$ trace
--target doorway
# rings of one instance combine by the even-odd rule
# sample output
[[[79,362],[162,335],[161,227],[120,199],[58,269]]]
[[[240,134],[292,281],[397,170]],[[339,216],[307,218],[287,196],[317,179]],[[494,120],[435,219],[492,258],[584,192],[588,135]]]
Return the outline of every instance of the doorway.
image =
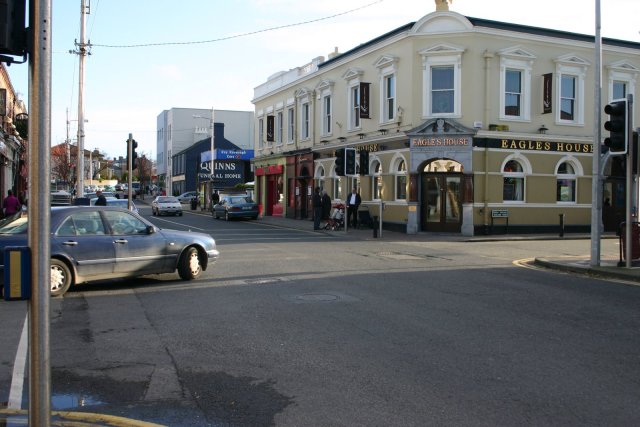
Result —
[[[421,176],[421,227],[422,231],[445,232],[460,232],[462,223],[462,165],[455,161],[447,159],[439,159],[431,162],[426,165]]]

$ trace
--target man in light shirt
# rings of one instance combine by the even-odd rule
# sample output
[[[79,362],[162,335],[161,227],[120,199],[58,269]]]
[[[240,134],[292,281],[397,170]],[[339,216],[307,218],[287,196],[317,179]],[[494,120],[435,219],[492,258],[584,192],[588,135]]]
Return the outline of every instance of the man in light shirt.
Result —
[[[357,193],[357,189],[353,188],[352,192],[347,198],[347,224],[351,225],[354,229],[357,228],[357,214],[359,207],[361,203],[361,196]]]

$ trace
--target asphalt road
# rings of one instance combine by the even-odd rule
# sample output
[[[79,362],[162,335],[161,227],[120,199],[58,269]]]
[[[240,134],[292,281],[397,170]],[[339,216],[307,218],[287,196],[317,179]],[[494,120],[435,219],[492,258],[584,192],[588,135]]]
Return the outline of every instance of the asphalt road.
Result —
[[[54,408],[110,414],[175,426],[389,426],[636,425],[640,423],[640,365],[637,358],[640,353],[640,288],[633,285],[529,268],[512,263],[516,260],[541,256],[572,256],[589,254],[589,241],[452,242],[448,241],[355,241],[342,234],[282,229],[254,221],[225,222],[187,213],[182,217],[154,218],[160,226],[210,232],[218,241],[221,257],[217,265],[196,282],[181,282],[175,274],[81,287],[52,302],[52,386]],[[0,402],[6,401],[26,303],[0,301]],[[616,240],[603,241],[603,251],[617,253]]]

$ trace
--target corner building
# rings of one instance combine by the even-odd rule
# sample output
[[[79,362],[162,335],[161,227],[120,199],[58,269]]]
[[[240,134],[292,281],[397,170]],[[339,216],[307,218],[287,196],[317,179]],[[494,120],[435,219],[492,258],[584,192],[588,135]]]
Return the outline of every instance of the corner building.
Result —
[[[640,65],[640,43],[602,39],[602,106],[594,105],[595,70],[595,38],[591,36],[467,17],[448,9],[446,2],[436,0],[436,11],[343,53],[333,52],[326,61],[322,56],[303,66],[275,74],[254,90],[256,195],[265,215],[284,215],[291,218],[312,219],[311,190],[320,185],[335,200],[344,200],[355,186],[363,199],[361,209],[377,217],[382,209],[383,227],[412,234],[420,232],[455,232],[468,236],[493,233],[557,232],[561,218],[567,232],[590,230],[594,145],[594,111],[602,111],[606,103],[635,93]],[[606,230],[614,230],[624,218],[625,201],[624,172],[619,158],[611,158],[604,167],[603,220]],[[358,175],[336,176],[335,151],[348,147],[369,155],[356,156]]]

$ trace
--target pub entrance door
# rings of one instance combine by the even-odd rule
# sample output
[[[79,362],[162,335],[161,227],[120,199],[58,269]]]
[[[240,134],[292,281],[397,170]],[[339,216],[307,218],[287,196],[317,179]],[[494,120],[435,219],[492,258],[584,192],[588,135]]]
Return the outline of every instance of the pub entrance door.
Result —
[[[461,192],[462,174],[458,173],[423,173],[421,179],[421,226],[423,231],[446,232],[461,232],[462,215]]]

